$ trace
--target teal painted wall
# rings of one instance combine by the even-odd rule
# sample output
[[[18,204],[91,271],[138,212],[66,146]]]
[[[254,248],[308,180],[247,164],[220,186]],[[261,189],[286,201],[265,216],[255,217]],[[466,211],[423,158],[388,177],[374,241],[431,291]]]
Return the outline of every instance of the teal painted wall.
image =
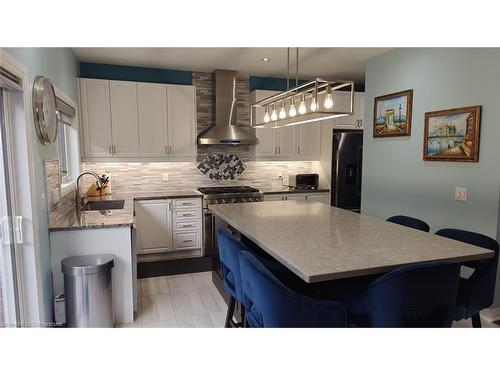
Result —
[[[67,48],[6,48],[5,51],[28,69],[28,86],[31,90],[34,79],[37,75],[43,75],[50,78],[57,87],[78,103],[77,81],[79,65],[71,49]],[[51,322],[53,313],[52,292],[51,258],[48,229],[47,199],[42,199],[42,195],[47,197],[44,170],[44,160],[58,158],[56,144],[41,145],[33,131],[33,152],[35,171],[36,205],[38,216],[38,237],[41,255],[41,266],[43,277],[44,294],[43,320]]]
[[[500,49],[397,49],[370,60],[366,66],[365,84],[366,94],[362,199],[362,213],[384,218],[397,214],[404,214],[420,218],[428,222],[432,231],[445,227],[455,227],[479,232],[497,238],[499,223],[500,149]],[[478,163],[432,162],[422,160],[424,112],[482,104],[481,123],[480,154]],[[407,89],[414,89],[412,128],[410,137],[374,139],[372,135],[373,107],[373,97]],[[454,201],[454,187],[466,187],[468,191],[468,202]],[[495,305],[500,305],[498,297]]]

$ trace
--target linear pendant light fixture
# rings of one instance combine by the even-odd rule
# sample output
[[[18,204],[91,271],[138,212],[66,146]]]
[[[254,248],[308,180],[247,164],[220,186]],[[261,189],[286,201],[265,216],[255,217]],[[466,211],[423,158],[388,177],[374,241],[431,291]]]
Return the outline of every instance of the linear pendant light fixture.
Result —
[[[287,90],[270,97],[257,102],[251,106],[251,125],[255,128],[277,128],[287,126],[311,123],[341,117],[353,115],[354,101],[354,81],[338,80],[333,80],[321,78],[316,78],[303,84],[299,85],[298,72],[299,51],[296,47],[296,84],[294,88],[290,89],[290,47],[287,50]],[[336,90],[350,91],[350,106],[349,111],[341,111],[334,107],[333,94]]]

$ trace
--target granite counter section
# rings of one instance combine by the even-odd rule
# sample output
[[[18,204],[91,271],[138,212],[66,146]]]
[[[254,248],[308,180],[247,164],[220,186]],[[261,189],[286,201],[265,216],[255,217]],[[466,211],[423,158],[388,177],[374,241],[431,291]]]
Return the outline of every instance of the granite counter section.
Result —
[[[389,271],[399,266],[415,263],[443,260],[468,261],[490,258],[494,255],[492,251],[388,222],[316,202],[304,201],[267,202],[211,205],[210,210],[276,259],[305,281],[310,283],[359,276],[377,274]]]
[[[261,187],[260,189],[265,195],[270,194],[294,194],[292,193],[302,194],[325,193],[330,192],[330,189],[326,188],[320,187],[317,189],[305,189],[295,188],[288,186],[278,186],[276,187],[267,187],[263,188]]]
[[[119,227],[132,227],[134,224],[134,200],[176,199],[183,198],[202,197],[201,193],[195,190],[187,190],[183,191],[175,190],[177,191],[151,192],[145,192],[107,195],[100,198],[89,198],[89,201],[94,200],[114,200],[121,199],[125,200],[123,209],[100,211],[82,211],[78,217],[76,209],[70,210],[67,214],[60,218],[49,223],[49,231],[62,231],[73,230],[96,229]]]

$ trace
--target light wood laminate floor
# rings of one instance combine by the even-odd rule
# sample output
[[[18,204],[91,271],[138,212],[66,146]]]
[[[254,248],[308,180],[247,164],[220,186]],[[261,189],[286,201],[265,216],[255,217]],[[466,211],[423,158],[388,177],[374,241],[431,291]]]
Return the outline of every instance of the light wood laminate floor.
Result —
[[[122,328],[179,327],[186,328],[190,327],[205,328],[223,328],[227,307],[225,302],[211,281],[211,271],[198,273],[138,279],[138,310],[136,319],[133,323],[118,325]]]
[[[118,328],[136,328],[175,327],[186,328],[190,327],[205,328],[223,328],[227,307],[225,302],[211,281],[211,271],[198,273],[138,279],[138,309],[136,320],[132,323],[119,325]],[[491,321],[493,317],[491,311],[486,310],[481,314],[483,327],[500,327],[497,323]],[[454,327],[460,328],[471,327],[470,319],[452,323]]]

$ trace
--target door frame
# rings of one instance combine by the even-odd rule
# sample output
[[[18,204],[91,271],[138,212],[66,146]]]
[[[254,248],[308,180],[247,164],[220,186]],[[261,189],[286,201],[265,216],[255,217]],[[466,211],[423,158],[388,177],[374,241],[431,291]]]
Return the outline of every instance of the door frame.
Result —
[[[23,216],[24,225],[23,230],[24,243],[20,246],[22,250],[16,254],[17,272],[19,293],[20,315],[21,326],[39,326],[43,320],[48,322],[52,321],[52,317],[44,317],[43,279],[40,250],[40,243],[38,234],[39,226],[36,208],[35,167],[34,169],[33,136],[33,114],[31,110],[31,89],[28,85],[29,76],[26,67],[0,48],[0,66],[15,74],[22,80],[22,107],[17,114],[7,113],[10,118],[16,118],[16,133],[8,132],[8,141],[11,147],[12,171],[14,179],[11,183],[16,187],[13,199],[13,215]],[[6,101],[10,103],[9,96]],[[22,180],[23,184],[17,183]]]

